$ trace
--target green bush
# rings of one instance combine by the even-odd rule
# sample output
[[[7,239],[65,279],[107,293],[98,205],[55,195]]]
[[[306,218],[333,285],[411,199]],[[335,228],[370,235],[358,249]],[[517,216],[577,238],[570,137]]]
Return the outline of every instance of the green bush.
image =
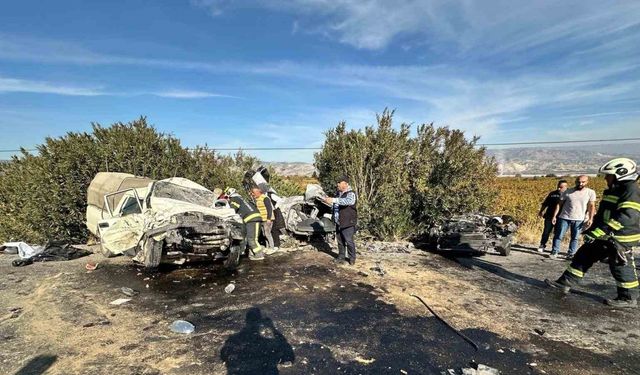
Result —
[[[428,227],[453,214],[483,210],[490,206],[496,194],[493,182],[496,174],[496,165],[494,160],[486,155],[485,149],[476,147],[477,137],[467,141],[462,131],[445,128],[435,128],[432,124],[419,126],[416,135],[412,137],[409,125],[403,124],[397,129],[393,127],[393,111],[386,110],[377,117],[377,126],[367,126],[364,130],[347,130],[344,122],[326,132],[326,137],[322,150],[315,154],[315,166],[319,173],[319,179],[326,191],[334,191],[337,177],[344,174],[350,177],[352,187],[358,194],[359,227],[378,239],[397,239],[418,236],[424,233]]]
[[[92,133],[71,133],[59,138],[47,138],[44,144],[37,147],[37,154],[31,154],[23,150],[22,155],[13,157],[11,161],[2,165],[0,176],[0,241],[17,240],[39,243],[51,240],[84,241],[88,234],[85,225],[86,196],[88,187],[95,174],[101,171],[117,171],[158,179],[179,176],[188,178],[209,188],[231,186],[240,189],[243,172],[257,163],[257,159],[240,152],[233,156],[221,156],[205,146],[190,150],[181,146],[179,140],[170,135],[159,132],[142,118],[126,124],[118,123],[106,127],[94,123]]]

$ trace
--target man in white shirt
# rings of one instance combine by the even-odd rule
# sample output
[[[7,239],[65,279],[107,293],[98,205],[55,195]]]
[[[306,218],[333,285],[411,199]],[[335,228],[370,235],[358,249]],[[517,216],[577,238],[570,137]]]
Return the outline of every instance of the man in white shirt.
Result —
[[[575,180],[575,187],[566,190],[562,195],[560,204],[556,208],[552,221],[555,225],[552,253],[551,251],[550,257],[555,259],[560,251],[561,242],[567,230],[570,229],[571,235],[571,239],[566,259],[571,259],[576,251],[578,243],[578,237],[582,230],[589,228],[592,224],[593,217],[595,213],[595,205],[596,195],[594,190],[586,187],[588,183],[588,176],[582,175]]]

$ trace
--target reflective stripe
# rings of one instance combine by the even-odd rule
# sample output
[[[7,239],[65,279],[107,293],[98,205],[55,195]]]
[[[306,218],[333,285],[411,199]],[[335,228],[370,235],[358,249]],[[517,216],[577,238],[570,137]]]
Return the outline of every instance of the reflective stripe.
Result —
[[[611,212],[610,210],[604,210],[603,215],[603,221],[605,222],[609,221]]]
[[[255,239],[254,237],[255,244],[258,246],[254,249],[254,254],[262,250],[262,246],[260,244],[258,240],[259,234],[259,223],[256,222],[255,225],[256,226],[255,231]]]
[[[640,284],[637,279],[636,281],[628,282],[617,282],[617,286],[622,288],[629,289],[638,287]]]
[[[237,208],[240,207],[240,204],[236,202],[232,201],[231,200],[230,204],[235,207]]]
[[[263,195],[256,198],[256,204],[257,208],[261,215],[263,221],[267,221],[268,219],[267,214],[267,210],[265,204],[265,197],[267,197]]]
[[[619,230],[625,227],[620,223],[617,221],[613,219],[611,219],[605,223],[615,230]]]
[[[602,199],[602,201],[604,201],[612,203],[617,203],[619,198],[619,197],[612,195],[604,195]]]
[[[640,234],[635,234],[637,235],[614,235],[614,238],[620,242],[631,242],[640,241]]]
[[[592,236],[588,234],[584,234],[584,237],[586,237],[592,240],[594,240],[596,239]]]
[[[626,201],[628,202],[623,202],[618,205],[618,208],[631,208],[640,211],[640,203],[633,202],[631,201]]]
[[[568,272],[576,276],[581,278],[584,277],[584,272],[581,271],[571,267],[572,266],[568,266],[566,270]]]
[[[254,213],[244,218],[243,221],[246,223],[255,218],[261,218],[261,217],[260,213]]]
[[[595,229],[591,231],[591,235],[595,238],[598,238],[604,236],[606,234],[602,229],[598,228]]]

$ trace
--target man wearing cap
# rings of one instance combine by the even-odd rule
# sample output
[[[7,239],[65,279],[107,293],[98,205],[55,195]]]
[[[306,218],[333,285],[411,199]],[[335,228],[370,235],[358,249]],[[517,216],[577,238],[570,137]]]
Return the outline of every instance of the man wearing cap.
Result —
[[[341,176],[337,182],[337,196],[334,198],[327,197],[324,201],[328,204],[333,204],[333,217],[336,224],[336,234],[338,245],[338,256],[337,261],[343,264],[346,260],[346,252],[348,251],[348,260],[351,265],[355,265],[356,256],[356,252],[354,239],[354,235],[356,231],[357,217],[357,211],[356,204],[357,198],[356,194],[349,185],[349,180],[347,176]]]

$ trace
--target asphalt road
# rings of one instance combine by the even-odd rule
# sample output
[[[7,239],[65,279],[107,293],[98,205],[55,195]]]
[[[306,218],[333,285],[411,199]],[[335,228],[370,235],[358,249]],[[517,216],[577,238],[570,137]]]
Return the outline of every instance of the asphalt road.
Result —
[[[636,311],[610,311],[600,301],[615,290],[606,265],[595,266],[583,287],[566,297],[545,289],[542,279],[558,276],[567,263],[547,259],[524,247],[507,256],[466,257],[446,256],[414,250],[410,253],[363,252],[356,267],[334,265],[329,250],[309,248],[279,254],[260,262],[243,261],[241,268],[231,274],[215,264],[163,268],[151,274],[124,257],[105,259],[98,255],[66,262],[39,263],[17,268],[9,264],[16,256],[0,255],[0,348],[0,373],[21,374],[435,374],[485,364],[507,374],[640,374],[640,326]],[[435,311],[478,345],[477,351],[410,296],[420,294]],[[169,325],[179,318],[193,323],[196,331],[188,335],[170,332]],[[98,269],[88,273],[83,266],[88,262],[101,262]],[[122,293],[122,286],[140,292],[131,298]],[[109,304],[120,297],[132,299],[121,305]],[[230,282],[236,286],[231,294],[223,290]]]

